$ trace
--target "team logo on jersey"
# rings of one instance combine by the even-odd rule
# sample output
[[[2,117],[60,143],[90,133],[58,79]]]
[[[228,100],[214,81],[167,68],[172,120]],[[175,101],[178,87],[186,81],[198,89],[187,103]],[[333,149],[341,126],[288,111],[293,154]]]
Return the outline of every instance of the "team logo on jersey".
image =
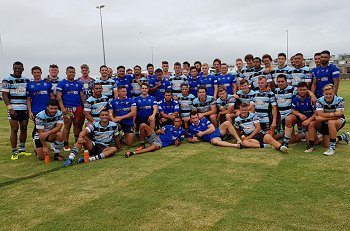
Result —
[[[86,83],[84,83],[83,87],[85,88],[89,88],[89,85]]]
[[[47,83],[45,81],[44,86],[47,86]]]
[[[31,85],[31,88],[34,88],[34,85]]]
[[[69,84],[65,84],[67,88],[68,86],[69,88]]]

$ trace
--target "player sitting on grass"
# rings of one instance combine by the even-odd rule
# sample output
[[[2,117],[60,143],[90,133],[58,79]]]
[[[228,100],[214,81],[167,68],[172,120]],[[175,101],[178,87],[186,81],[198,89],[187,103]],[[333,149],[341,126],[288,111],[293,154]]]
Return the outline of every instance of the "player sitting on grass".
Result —
[[[345,125],[344,106],[344,98],[340,97],[335,94],[335,88],[332,84],[328,84],[323,87],[323,96],[317,100],[316,109],[316,120],[312,122],[309,127],[309,143],[307,148],[304,152],[311,152],[315,149],[316,129],[318,129],[323,136],[323,142],[324,146],[328,148],[323,154],[326,155],[333,155],[335,152],[335,148],[337,136],[336,137],[337,132]],[[338,137],[339,141],[344,139],[347,143],[349,138],[347,132]]]
[[[68,159],[64,162],[63,166],[66,167],[72,165],[75,157],[83,146],[89,151],[90,156],[89,161],[93,161],[109,157],[116,153],[120,146],[118,127],[116,123],[109,121],[109,114],[107,109],[100,112],[100,121],[92,124],[88,126],[80,132],[79,136],[75,145],[70,154]],[[115,147],[108,147],[114,137]],[[84,158],[80,158],[78,162],[80,163],[84,162]],[[87,135],[91,133],[92,135],[92,140],[89,139]]]
[[[277,141],[269,134],[261,130],[260,122],[257,116],[253,113],[249,112],[249,105],[243,102],[240,106],[240,115],[235,120],[235,126],[245,138],[240,147],[258,148],[262,148],[266,147],[266,144],[270,144],[270,145],[284,153],[288,153],[288,148],[282,145]]]
[[[163,127],[155,132],[150,126],[144,123],[140,124],[140,132],[141,140],[145,140],[147,137],[147,140],[150,144],[150,146],[139,149],[133,152],[126,152],[125,157],[127,158],[133,155],[138,154],[155,151],[163,147],[169,146],[173,144],[180,145],[184,138],[184,132],[185,132],[183,128],[181,128],[182,120],[180,116],[176,116],[174,120],[174,125],[167,125]]]
[[[36,115],[35,120],[36,132],[34,136],[35,148],[36,153],[39,160],[44,160],[46,154],[49,154],[49,147],[47,146],[47,142],[54,142],[54,160],[58,160],[61,161],[65,158],[59,154],[63,146],[63,135],[61,131],[63,124],[63,116],[62,112],[58,110],[58,101],[55,99],[51,99],[48,103],[46,109],[40,112]]]
[[[204,117],[200,118],[198,112],[191,112],[190,116],[191,124],[188,131],[188,142],[192,143],[201,141],[202,140],[208,142],[214,145],[225,147],[232,147],[239,148],[242,141],[238,135],[236,131],[230,122],[226,121],[219,126],[216,130],[214,126],[210,121]],[[237,145],[223,140],[224,136],[229,135],[227,134],[233,135],[237,141]]]

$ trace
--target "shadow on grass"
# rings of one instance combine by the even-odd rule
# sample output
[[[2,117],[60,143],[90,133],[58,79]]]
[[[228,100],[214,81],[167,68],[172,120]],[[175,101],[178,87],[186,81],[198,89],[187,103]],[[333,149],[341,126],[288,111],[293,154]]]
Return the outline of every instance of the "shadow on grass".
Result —
[[[6,186],[21,182],[26,180],[31,179],[47,174],[60,170],[64,166],[61,166],[54,168],[44,171],[27,176],[18,178],[4,182],[0,183],[0,188],[2,188]]]

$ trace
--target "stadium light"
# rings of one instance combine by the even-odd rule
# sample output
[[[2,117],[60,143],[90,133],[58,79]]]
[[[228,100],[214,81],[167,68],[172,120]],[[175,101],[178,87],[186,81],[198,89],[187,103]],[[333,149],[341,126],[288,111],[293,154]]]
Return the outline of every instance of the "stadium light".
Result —
[[[99,9],[100,17],[101,32],[102,38],[102,43],[103,55],[104,65],[106,65],[105,49],[104,40],[103,24],[102,15],[102,8],[106,7],[104,6],[106,5],[99,5],[101,6],[96,6],[97,9]]]

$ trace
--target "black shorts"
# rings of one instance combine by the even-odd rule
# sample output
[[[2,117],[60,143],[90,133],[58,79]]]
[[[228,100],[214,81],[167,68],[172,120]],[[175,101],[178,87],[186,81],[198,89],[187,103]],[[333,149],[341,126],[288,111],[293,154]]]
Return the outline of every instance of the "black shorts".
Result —
[[[43,146],[43,145],[39,137],[39,135],[37,132],[34,136],[34,143],[35,147],[33,148],[42,148]],[[45,139],[47,143],[48,141],[49,143],[48,137]]]
[[[108,148],[107,147],[101,144],[97,144],[93,143],[93,146],[91,150],[89,150],[89,155],[92,156],[98,155],[102,153],[104,149]]]
[[[328,124],[323,121],[321,127],[318,131],[323,135],[325,135],[323,136],[329,135],[329,131]],[[338,130],[336,131],[338,131],[344,127],[346,122],[345,118],[340,118],[341,121],[342,119],[342,124]]]
[[[150,125],[150,122],[149,124],[148,119],[144,120],[141,120],[136,117],[135,124],[138,126],[142,124],[143,123],[148,124],[146,125]]]
[[[264,143],[263,141],[265,134],[266,136],[266,133],[261,131],[262,132],[260,132],[251,138],[256,140],[259,141],[261,147]]]
[[[9,120],[13,120],[22,121],[27,120],[29,119],[29,115],[27,110],[15,110],[15,111],[17,115],[15,116],[10,116],[10,114],[8,111],[8,118]]]
[[[128,125],[121,123],[119,123],[119,129],[123,131],[126,135],[128,133],[133,133],[134,131],[134,125]]]

